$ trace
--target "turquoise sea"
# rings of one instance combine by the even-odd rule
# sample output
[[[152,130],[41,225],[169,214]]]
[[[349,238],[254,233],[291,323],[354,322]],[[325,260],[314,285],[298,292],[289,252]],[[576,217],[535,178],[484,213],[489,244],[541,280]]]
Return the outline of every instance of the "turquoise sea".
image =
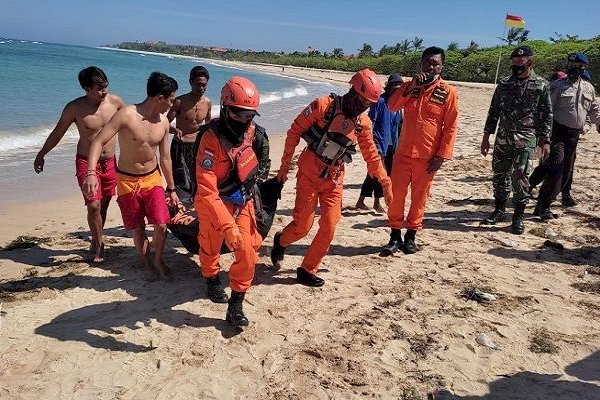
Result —
[[[0,204],[18,201],[33,201],[64,196],[64,192],[73,192],[78,190],[74,174],[74,156],[77,134],[74,124],[55,149],[46,156],[45,171],[39,176],[34,173],[32,165],[35,155],[58,120],[65,104],[71,100],[84,94],[77,80],[78,71],[93,64],[104,70],[109,79],[109,91],[118,94],[127,103],[141,102],[145,97],[145,87],[147,78],[152,71],[161,71],[175,78],[179,84],[178,95],[189,91],[189,70],[194,66],[200,64],[206,67],[211,75],[207,92],[213,103],[213,116],[218,115],[219,90],[232,75],[246,76],[256,84],[261,94],[261,117],[257,117],[257,122],[265,127],[270,135],[283,134],[299,111],[314,98],[332,92],[336,88],[329,84],[289,78],[272,74],[263,74],[222,65],[213,60],[195,60],[173,56],[128,52],[106,49],[63,45],[0,37],[0,185],[1,191]]]

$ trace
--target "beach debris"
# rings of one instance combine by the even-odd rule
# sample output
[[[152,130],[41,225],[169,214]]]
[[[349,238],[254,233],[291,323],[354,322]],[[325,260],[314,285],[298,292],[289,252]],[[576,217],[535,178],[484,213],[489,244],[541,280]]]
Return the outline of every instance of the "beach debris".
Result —
[[[588,272],[589,271],[585,270],[577,276],[580,277],[578,278],[585,279],[588,273]]]
[[[2,250],[7,251],[11,251],[17,249],[23,249],[30,248],[42,243],[49,243],[51,240],[51,238],[45,237],[38,237],[27,235],[21,235],[6,245]]]
[[[550,239],[554,239],[558,237],[558,233],[557,233],[551,228],[549,227],[544,230],[544,237]]]
[[[480,333],[475,339],[478,344],[485,347],[492,349],[496,349],[498,348],[497,344],[484,333]]]
[[[508,238],[503,238],[499,237],[501,238],[495,238],[496,241],[506,247],[516,247],[518,243],[513,240]]]
[[[590,274],[596,275],[600,275],[600,267],[598,266],[589,266],[586,268],[586,272]]]
[[[479,303],[497,301],[497,296],[487,291],[482,290],[476,287],[468,287],[462,290],[461,296],[469,300],[473,300],[479,302]]]
[[[558,353],[559,347],[553,343],[553,338],[549,331],[545,328],[541,328],[534,330],[530,339],[530,344],[529,348],[531,352],[538,353],[550,353],[548,354]]]
[[[561,251],[564,250],[564,245],[558,242],[553,241],[549,240],[547,240],[542,244],[546,247],[557,250]]]

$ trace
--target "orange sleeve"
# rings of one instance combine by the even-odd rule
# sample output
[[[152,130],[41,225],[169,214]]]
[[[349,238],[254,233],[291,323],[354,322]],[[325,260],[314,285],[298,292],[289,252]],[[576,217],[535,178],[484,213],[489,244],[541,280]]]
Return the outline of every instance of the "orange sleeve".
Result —
[[[316,99],[311,103],[296,117],[287,133],[283,155],[282,155],[280,171],[288,172],[290,168],[292,158],[296,147],[299,143],[302,133],[309,129],[311,125],[315,123],[320,119],[328,105],[327,98]]]
[[[458,98],[456,90],[452,87],[449,87],[449,93],[448,100],[446,103],[444,112],[443,121],[442,133],[439,146],[436,155],[440,157],[448,160],[452,159],[457,130],[458,118]]]
[[[410,95],[404,96],[404,93],[410,81],[409,82],[405,82],[396,90],[393,93],[388,99],[387,104],[390,111],[394,112],[398,111],[403,108],[410,98]]]
[[[359,147],[362,155],[367,165],[368,174],[371,176],[376,178],[380,183],[389,178],[386,172],[380,155],[375,144],[372,133],[372,124],[366,113],[362,113],[361,118],[362,130],[360,134],[357,138]]]
[[[217,175],[216,170],[225,163],[229,161],[226,154],[222,151],[218,138],[210,129],[202,136],[196,157],[196,172],[197,190],[195,198],[195,204],[196,210],[207,210],[210,219],[215,229],[221,232],[235,225],[235,220],[223,202],[219,195],[217,184]],[[202,213],[198,212],[199,218]]]

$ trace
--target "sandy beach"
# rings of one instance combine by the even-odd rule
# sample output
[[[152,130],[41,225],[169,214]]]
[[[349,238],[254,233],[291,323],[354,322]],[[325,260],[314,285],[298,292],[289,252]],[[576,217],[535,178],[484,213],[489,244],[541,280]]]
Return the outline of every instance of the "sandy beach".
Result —
[[[360,156],[347,168],[342,219],[320,273],[327,283],[321,288],[308,288],[295,284],[295,271],[315,232],[289,248],[282,270],[271,271],[269,258],[273,234],[290,222],[295,192],[294,173],[285,185],[275,223],[262,248],[254,282],[243,307],[252,324],[242,332],[230,328],[224,320],[226,306],[209,302],[195,255],[190,255],[172,235],[167,240],[166,258],[174,273],[174,282],[146,282],[129,233],[124,231],[116,201],[111,204],[106,228],[107,262],[92,266],[85,210],[80,194],[39,204],[26,201],[0,211],[0,247],[23,234],[37,238],[37,246],[0,252],[0,399],[415,399],[482,399],[600,399],[600,385],[600,134],[589,133],[580,140],[572,193],[581,203],[568,211],[554,205],[559,218],[546,224],[531,216],[533,202],[529,203],[525,235],[510,235],[507,223],[492,227],[480,226],[479,221],[492,210],[491,157],[479,156],[479,146],[493,85],[459,84],[460,124],[453,161],[445,163],[435,179],[426,214],[425,230],[417,236],[419,253],[382,258],[377,254],[390,237],[385,215],[352,209],[367,171]],[[345,84],[352,74],[290,67],[236,64],[265,72]],[[284,136],[271,134],[272,171],[278,171]],[[470,295],[477,289],[494,295],[495,300],[478,303]],[[222,256],[224,281],[232,257]],[[543,245],[548,240],[565,246],[563,251]]]

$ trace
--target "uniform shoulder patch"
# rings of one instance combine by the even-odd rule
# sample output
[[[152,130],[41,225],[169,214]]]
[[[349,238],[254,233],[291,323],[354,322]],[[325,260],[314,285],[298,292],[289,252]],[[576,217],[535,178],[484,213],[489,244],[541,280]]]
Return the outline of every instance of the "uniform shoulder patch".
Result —
[[[214,161],[213,158],[209,157],[207,157],[202,160],[202,168],[206,169],[207,170],[212,170],[214,165]]]

